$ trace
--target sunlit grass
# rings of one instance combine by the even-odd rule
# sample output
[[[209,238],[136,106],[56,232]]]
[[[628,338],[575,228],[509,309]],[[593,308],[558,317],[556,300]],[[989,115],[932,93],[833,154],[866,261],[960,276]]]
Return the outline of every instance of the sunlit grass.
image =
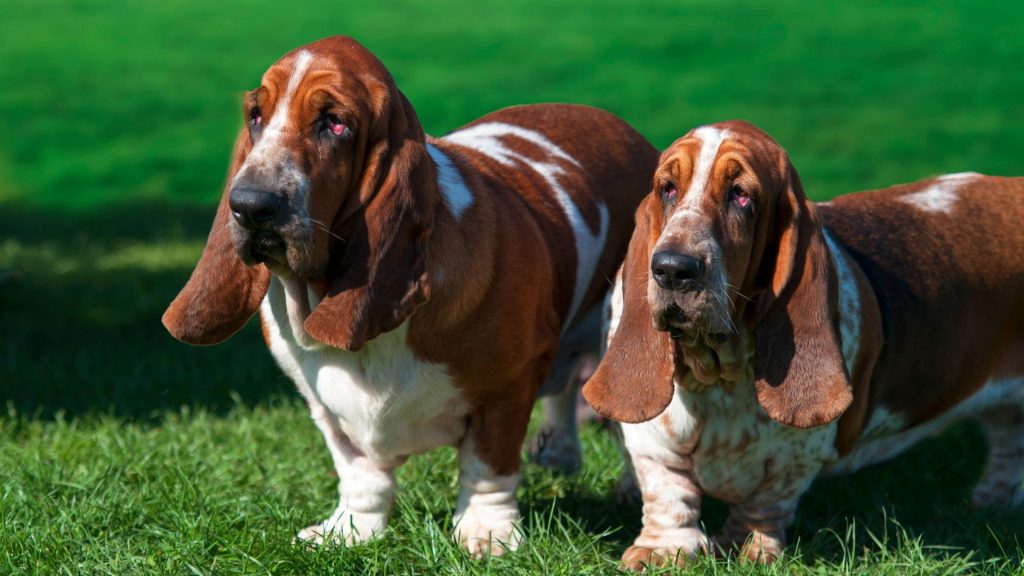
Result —
[[[431,132],[438,135],[501,106],[550,100],[598,105],[625,117],[660,148],[698,123],[742,117],[762,125],[789,150],[812,198],[949,172],[1020,173],[1024,144],[1023,3],[950,0],[926,3],[848,2],[583,1],[308,2],[102,2],[98,0],[7,0],[0,23],[0,319],[0,498],[0,574],[613,574],[619,555],[639,530],[639,506],[618,504],[613,494],[622,463],[607,431],[584,428],[585,466],[579,476],[567,479],[527,464],[519,494],[528,545],[512,557],[472,562],[449,539],[457,482],[454,451],[446,448],[412,459],[399,473],[400,490],[391,527],[383,538],[365,546],[310,550],[291,541],[297,530],[328,515],[337,502],[329,454],[291,385],[269,358],[255,325],[215,349],[190,348],[172,340],[159,324],[161,312],[187,278],[205,239],[239,117],[239,94],[255,86],[268,63],[299,44],[337,32],[355,36],[383,59]],[[978,429],[963,424],[889,464],[850,477],[819,480],[803,500],[784,560],[769,567],[702,558],[680,572],[698,574],[1021,574],[1023,521],[1020,511],[969,509],[967,496],[983,465],[984,442]],[[703,521],[712,532],[724,521],[724,506],[708,500]]]

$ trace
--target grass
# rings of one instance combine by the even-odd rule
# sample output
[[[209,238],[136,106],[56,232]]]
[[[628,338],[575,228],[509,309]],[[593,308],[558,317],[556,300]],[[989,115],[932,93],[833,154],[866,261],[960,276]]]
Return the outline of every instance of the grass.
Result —
[[[527,464],[520,494],[529,545],[515,556],[473,563],[447,540],[455,492],[454,454],[446,449],[415,458],[399,474],[400,490],[392,527],[384,538],[367,546],[310,551],[291,542],[296,530],[328,514],[336,502],[329,456],[291,385],[273,365],[253,325],[221,347],[197,350],[175,342],[161,329],[159,315],[186,278],[202,246],[239,118],[239,94],[256,85],[263,68],[291,47],[328,34],[347,33],[360,39],[386,62],[431,133],[442,133],[502,105],[547,101],[585,102],[617,112],[662,147],[696,124],[740,116],[762,125],[789,150],[810,194],[816,198],[954,171],[1018,174],[1024,142],[1024,37],[1019,34],[1024,8],[1020,2],[734,2],[660,0],[640,5],[601,0],[395,3],[229,1],[104,2],[97,0],[7,0],[0,28],[0,388],[7,407],[0,424],[0,574],[493,573],[607,574],[639,528],[639,510],[614,503],[613,486],[622,463],[605,431],[585,428],[586,465],[580,477],[561,478]],[[1019,511],[970,511],[966,500],[983,463],[984,442],[978,430],[965,423],[888,464],[849,477],[819,480],[802,503],[786,560],[767,568],[704,560],[691,573],[902,574],[1024,573],[1024,520]],[[709,501],[705,518],[711,530],[723,522],[723,506]]]

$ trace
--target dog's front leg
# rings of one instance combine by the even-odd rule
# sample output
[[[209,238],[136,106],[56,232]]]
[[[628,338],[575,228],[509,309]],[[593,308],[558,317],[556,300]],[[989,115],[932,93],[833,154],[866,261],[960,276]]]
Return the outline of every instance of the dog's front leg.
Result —
[[[722,553],[737,549],[741,556],[755,562],[770,563],[782,554],[786,544],[786,528],[792,523],[800,496],[773,494],[763,492],[755,495],[743,502],[730,507],[730,511],[721,535],[715,539],[716,546]]]
[[[387,526],[388,516],[394,500],[396,484],[394,474],[394,467],[386,467],[374,462],[356,450],[340,428],[335,417],[327,411],[325,407],[314,399],[310,401],[311,416],[324,436],[333,460],[339,479],[339,503],[332,515],[326,520],[308,527],[299,532],[298,539],[316,544],[343,540],[349,544],[360,543],[382,533]]]
[[[655,455],[634,454],[632,460],[637,479],[643,494],[643,526],[640,534],[622,556],[622,562],[625,567],[636,570],[642,569],[646,565],[683,564],[687,558],[709,551],[709,540],[699,525],[702,493],[693,474],[692,459],[687,455],[670,454],[666,452]]]
[[[469,428],[459,450],[460,488],[454,520],[454,536],[473,557],[479,558],[488,555],[499,555],[518,548],[523,538],[518,522],[520,514],[514,494],[520,479],[520,453],[533,400],[531,396],[523,399],[505,400],[499,405],[482,407],[474,412],[470,419]]]

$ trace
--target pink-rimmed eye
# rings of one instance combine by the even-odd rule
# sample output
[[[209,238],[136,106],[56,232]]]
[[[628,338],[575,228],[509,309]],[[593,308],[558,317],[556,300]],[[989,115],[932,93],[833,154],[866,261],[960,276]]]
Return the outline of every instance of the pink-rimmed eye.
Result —
[[[249,115],[249,122],[251,127],[256,128],[262,125],[263,119],[261,111],[258,107],[253,107]]]
[[[329,114],[324,118],[326,129],[337,137],[345,133],[346,127],[336,115]]]
[[[741,208],[747,208],[751,203],[751,199],[748,193],[739,185],[733,185],[730,191],[730,198]]]
[[[664,186],[662,193],[663,198],[668,202],[672,202],[676,199],[677,195],[677,189],[674,184],[669,183]]]

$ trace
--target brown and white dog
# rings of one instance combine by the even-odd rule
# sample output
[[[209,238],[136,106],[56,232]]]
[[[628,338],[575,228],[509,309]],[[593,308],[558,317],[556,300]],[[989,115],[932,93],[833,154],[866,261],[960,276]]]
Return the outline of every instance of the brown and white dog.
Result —
[[[340,505],[327,520],[300,531],[300,539],[362,541],[384,530],[395,493],[395,470],[408,456],[443,445],[459,446],[460,490],[455,518],[457,538],[474,554],[499,553],[518,544],[516,490],[519,479],[520,453],[534,399],[558,354],[560,338],[579,346],[575,327],[592,328],[611,279],[628,245],[636,207],[647,192],[658,151],[622,120],[591,107],[544,105],[511,108],[490,114],[440,139],[426,137],[414,111],[378,58],[350,38],[333,37],[296,49],[268,68],[259,87],[245,97],[246,128],[238,135],[226,188],[204,251],[190,280],[165,313],[163,323],[174,336],[192,344],[216,344],[237,332],[258,309],[269,348],[285,373],[295,381],[328,445],[339,476]],[[571,345],[561,351],[566,363],[573,357]]]
[[[890,457],[963,417],[980,417],[992,445],[987,470],[973,494],[973,505],[1020,504],[1024,495],[1024,180],[960,174],[845,196],[816,206],[805,198],[798,176],[782,147],[748,122],[729,122],[696,128],[663,152],[651,194],[638,208],[636,229],[613,296],[613,333],[607,354],[583,394],[598,411],[623,422],[624,437],[644,498],[642,532],[622,558],[628,566],[677,560],[721,547],[743,545],[746,557],[767,560],[779,555],[800,497],[820,472],[847,472]],[[702,493],[732,505],[722,536],[710,541],[698,525]]]

